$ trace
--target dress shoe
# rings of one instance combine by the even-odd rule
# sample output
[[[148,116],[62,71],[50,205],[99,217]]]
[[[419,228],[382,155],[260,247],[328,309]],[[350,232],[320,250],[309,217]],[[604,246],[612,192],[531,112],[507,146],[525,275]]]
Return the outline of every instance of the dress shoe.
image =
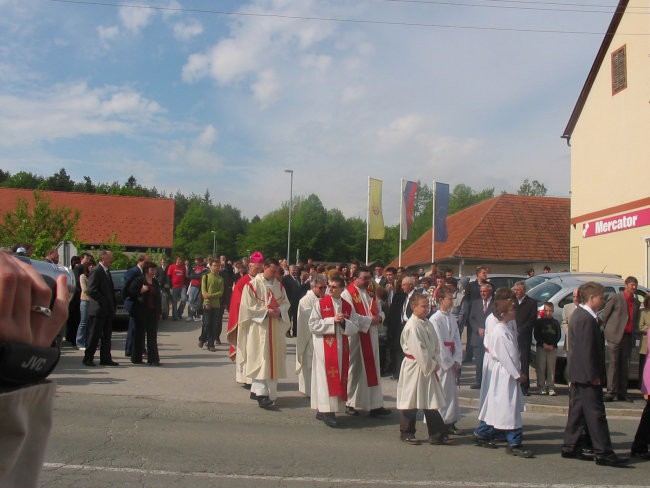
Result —
[[[486,438],[479,437],[475,435],[474,438],[476,447],[477,446],[482,447],[490,449],[496,449],[498,448],[496,444],[491,440]]]
[[[650,453],[647,451],[636,451],[632,450],[630,453],[631,457],[640,459],[645,460],[650,460]]]
[[[403,442],[410,445],[420,445],[421,441],[417,439],[416,439],[414,435],[407,435],[401,438],[402,443]]]
[[[323,419],[322,419],[325,425],[326,425],[333,428],[338,426],[334,413],[325,413],[321,415],[323,415]]]
[[[532,451],[524,448],[521,445],[511,446],[510,445],[506,447],[506,453],[518,457],[526,458],[530,458],[534,455]]]
[[[246,383],[242,385],[241,386],[245,389],[250,390],[252,386],[251,384]]]
[[[391,414],[391,410],[383,407],[380,407],[375,409],[371,409],[369,412],[369,417],[373,417],[386,416]]]
[[[318,411],[317,410],[316,417],[315,415],[316,420],[323,421],[324,419],[324,414]]]
[[[94,361],[90,360],[85,360],[85,359],[82,361],[83,365],[93,367],[97,366],[96,365],[96,363]]]
[[[350,406],[346,406],[345,411],[346,414],[348,415],[355,416],[359,416],[359,412],[354,408]]]
[[[592,456],[588,456],[583,453],[582,450],[563,450],[561,453],[561,457],[567,459],[575,459],[592,461],[593,457]]]
[[[479,384],[473,383],[475,384],[470,385],[470,389],[480,389],[481,387],[481,385]]]
[[[262,396],[258,395],[257,398],[258,404],[260,408],[267,409],[272,409],[274,406],[274,401],[270,400],[271,399],[267,396]]]
[[[623,465],[627,463],[629,459],[625,457],[620,457],[615,454],[614,452],[604,455],[595,455],[594,459],[597,465],[610,466],[614,467]]]
[[[116,362],[111,360],[112,361],[100,361],[100,365],[107,366],[119,366],[119,363]]]
[[[635,401],[628,395],[619,395],[618,398],[619,401],[624,401],[629,403],[633,403]]]
[[[198,341],[198,345],[197,343],[199,349],[202,349],[204,347],[205,343],[202,341]]]
[[[433,436],[429,436],[428,441],[429,444],[434,445],[438,445],[449,446],[454,445],[457,443],[456,442],[445,435],[435,435]]]
[[[611,402],[615,400],[615,396],[609,393],[604,395],[603,400],[605,402]]]
[[[249,398],[252,400],[257,400],[258,398],[256,394],[252,392],[251,391]]]

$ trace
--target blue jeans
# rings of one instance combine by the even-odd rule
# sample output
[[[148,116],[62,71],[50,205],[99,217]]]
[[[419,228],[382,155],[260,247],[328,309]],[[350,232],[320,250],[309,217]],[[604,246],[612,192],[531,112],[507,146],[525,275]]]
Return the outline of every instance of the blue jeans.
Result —
[[[89,302],[86,300],[80,300],[80,321],[78,327],[76,338],[76,344],[78,348],[86,348],[86,332],[88,316],[88,312]]]
[[[197,311],[200,301],[200,292],[201,288],[194,286],[190,286],[188,296],[188,318],[191,318],[197,316]]]
[[[478,438],[491,440],[497,438],[502,438],[505,434],[505,437],[509,446],[518,446],[522,444],[523,433],[523,429],[519,428],[510,430],[504,430],[496,429],[492,426],[487,425],[484,421],[479,421],[479,424],[475,430],[474,433]]]

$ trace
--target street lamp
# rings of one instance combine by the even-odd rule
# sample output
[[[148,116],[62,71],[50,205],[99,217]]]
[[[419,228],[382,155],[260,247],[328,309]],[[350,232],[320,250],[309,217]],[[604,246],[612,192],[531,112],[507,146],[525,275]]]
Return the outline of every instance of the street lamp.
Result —
[[[212,257],[216,259],[216,231],[212,230],[210,231],[213,235],[213,248]]]
[[[290,247],[291,231],[292,209],[292,198],[293,176],[293,169],[285,169],[285,173],[290,173],[290,193],[289,210],[288,231],[287,254],[287,267],[290,263]]]

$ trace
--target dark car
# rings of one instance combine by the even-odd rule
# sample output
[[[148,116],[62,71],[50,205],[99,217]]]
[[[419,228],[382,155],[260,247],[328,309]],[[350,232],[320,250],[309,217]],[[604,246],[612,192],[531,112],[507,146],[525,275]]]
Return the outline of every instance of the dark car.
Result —
[[[114,287],[114,296],[116,307],[115,314],[113,320],[113,329],[126,329],[128,326],[129,315],[124,306],[124,299],[122,296],[122,288],[124,285],[124,278],[127,270],[111,270],[110,272]]]

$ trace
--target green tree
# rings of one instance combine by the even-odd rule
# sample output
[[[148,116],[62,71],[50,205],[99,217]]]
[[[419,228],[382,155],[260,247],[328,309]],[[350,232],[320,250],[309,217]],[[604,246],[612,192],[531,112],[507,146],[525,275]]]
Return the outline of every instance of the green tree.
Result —
[[[113,256],[113,262],[111,265],[111,269],[127,269],[135,265],[137,257],[135,255],[131,257],[125,253],[126,249],[119,241],[117,233],[113,233],[110,238],[101,245],[99,249],[110,251]],[[99,257],[99,253],[94,253],[97,261]]]
[[[58,173],[54,174],[45,180],[44,189],[48,190],[57,191],[63,191],[68,192],[73,191],[75,184],[67,173],[65,169],[61,168]]]
[[[494,197],[494,188],[487,188],[478,192],[474,191],[471,187],[463,184],[460,184],[455,186],[450,196],[449,207],[449,215],[453,214],[461,210],[487,199]]]
[[[279,258],[286,257],[288,224],[288,205],[284,203],[281,208],[273,211],[263,217],[256,223],[251,223],[246,233],[239,236],[237,240],[237,246],[238,254],[242,256],[246,255],[248,251],[260,251],[267,257],[274,257]]]
[[[547,190],[544,184],[539,182],[538,180],[533,180],[531,183],[528,179],[524,179],[518,190],[518,195],[531,196],[546,196]]]
[[[2,183],[6,181],[11,175],[9,172],[4,170],[0,169],[0,186],[2,186]]]
[[[44,257],[47,251],[53,248],[64,239],[78,244],[76,233],[80,212],[63,206],[53,207],[50,199],[46,197],[40,192],[33,191],[34,204],[30,204],[26,199],[18,199],[15,209],[5,214],[0,225],[0,245],[9,246],[18,243],[31,243],[34,247],[33,257],[40,258]]]
[[[2,184],[3,187],[21,189],[39,189],[44,183],[44,178],[36,175],[30,172],[21,171],[8,177]]]

